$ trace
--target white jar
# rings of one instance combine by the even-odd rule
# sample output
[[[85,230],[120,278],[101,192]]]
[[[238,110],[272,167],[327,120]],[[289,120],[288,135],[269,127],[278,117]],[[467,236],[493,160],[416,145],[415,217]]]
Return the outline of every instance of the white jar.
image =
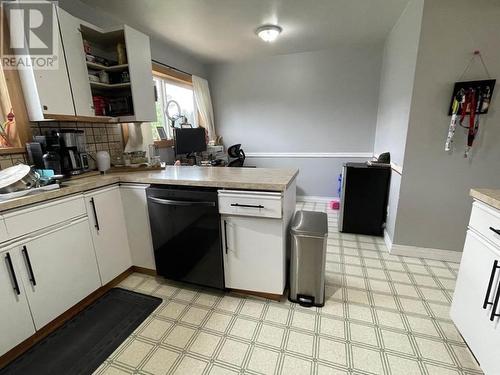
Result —
[[[96,161],[98,170],[102,173],[104,173],[108,170],[110,169],[110,154],[106,151],[98,151],[96,155]]]

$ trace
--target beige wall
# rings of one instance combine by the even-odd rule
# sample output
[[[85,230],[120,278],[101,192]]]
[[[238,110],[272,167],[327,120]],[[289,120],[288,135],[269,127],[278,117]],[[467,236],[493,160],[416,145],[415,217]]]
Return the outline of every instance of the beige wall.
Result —
[[[375,154],[390,152],[392,161],[402,168],[403,164],[414,82],[418,48],[420,36],[424,0],[411,0],[386,39],[384,49],[382,69],[380,83],[379,101],[374,149]],[[392,241],[394,239],[402,175],[392,172],[387,222],[387,231]]]
[[[455,150],[451,153],[444,152],[444,145],[450,120],[447,114],[454,82],[458,80],[476,49],[481,51],[492,76],[500,79],[500,2],[487,0],[425,0],[421,37],[417,61],[415,81],[404,160],[404,172],[401,185],[394,242],[398,244],[458,251],[462,250],[472,202],[468,191],[474,187],[500,188],[500,99],[498,86],[494,95],[489,114],[482,117],[479,138],[476,142],[470,159],[464,159],[463,155],[465,140],[465,133],[458,128],[455,138]],[[464,80],[482,79],[487,78],[478,61]]]

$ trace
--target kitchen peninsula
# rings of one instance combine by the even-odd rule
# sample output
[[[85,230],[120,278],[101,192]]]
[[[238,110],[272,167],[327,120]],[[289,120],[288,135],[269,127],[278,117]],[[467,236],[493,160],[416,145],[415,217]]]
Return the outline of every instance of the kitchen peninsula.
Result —
[[[165,170],[150,172],[138,172],[116,173],[71,179],[64,182],[60,189],[0,202],[0,213],[5,211],[24,206],[70,195],[109,185],[120,183],[155,184],[185,186],[210,187],[221,189],[241,189],[285,192],[293,185],[298,174],[298,169],[247,168],[192,167],[188,166],[167,166]]]
[[[0,203],[0,256],[5,259],[9,271],[0,282],[2,301],[0,329],[4,338],[0,343],[0,356],[6,361],[23,351],[15,346],[31,337],[42,337],[96,299],[133,272],[167,275],[161,269],[175,268],[175,280],[191,281],[195,273],[199,277],[192,283],[213,286],[199,281],[200,275],[217,274],[220,281],[219,289],[234,289],[272,298],[281,296],[285,287],[288,225],[295,211],[297,170],[273,169],[190,167],[168,167],[162,171],[125,173],[86,177],[67,181],[60,189],[14,199]],[[166,247],[156,240],[167,233],[173,234]],[[168,194],[172,191],[194,198],[173,200]],[[214,199],[210,202],[197,200],[197,193],[209,194]],[[182,252],[174,246],[182,236]],[[189,268],[173,267],[176,261],[184,267],[190,261]],[[192,237],[197,237],[199,246],[192,246]],[[161,216],[151,216],[152,207],[157,214],[161,209]],[[207,214],[210,205],[210,222]]]

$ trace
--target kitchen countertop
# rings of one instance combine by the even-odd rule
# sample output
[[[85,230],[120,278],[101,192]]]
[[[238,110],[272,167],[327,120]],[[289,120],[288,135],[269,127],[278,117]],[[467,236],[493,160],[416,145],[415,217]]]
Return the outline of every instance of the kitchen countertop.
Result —
[[[115,173],[103,175],[75,178],[63,182],[63,186],[59,189],[0,202],[0,212],[20,207],[90,190],[119,182],[130,183],[156,184],[237,189],[275,191],[285,191],[299,173],[297,169],[244,168],[201,167],[181,166],[168,166],[163,170],[158,171]]]
[[[500,210],[500,189],[490,189],[480,188],[478,189],[471,189],[470,194],[472,197],[489,205],[495,208]]]

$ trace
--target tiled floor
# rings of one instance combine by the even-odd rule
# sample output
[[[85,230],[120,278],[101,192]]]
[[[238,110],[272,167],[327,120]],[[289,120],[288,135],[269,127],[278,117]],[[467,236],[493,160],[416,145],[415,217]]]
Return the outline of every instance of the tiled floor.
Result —
[[[328,211],[329,229],[327,265],[327,301],[324,308],[307,309],[290,303],[285,299],[280,303],[252,298],[245,298],[187,286],[138,274],[130,275],[121,286],[140,292],[162,297],[164,302],[108,359],[95,373],[102,374],[229,374],[389,374],[396,375],[431,374],[482,374],[449,317],[448,312],[459,264],[389,255],[381,238],[337,233],[337,213],[327,210],[325,203],[298,203],[298,209]]]

